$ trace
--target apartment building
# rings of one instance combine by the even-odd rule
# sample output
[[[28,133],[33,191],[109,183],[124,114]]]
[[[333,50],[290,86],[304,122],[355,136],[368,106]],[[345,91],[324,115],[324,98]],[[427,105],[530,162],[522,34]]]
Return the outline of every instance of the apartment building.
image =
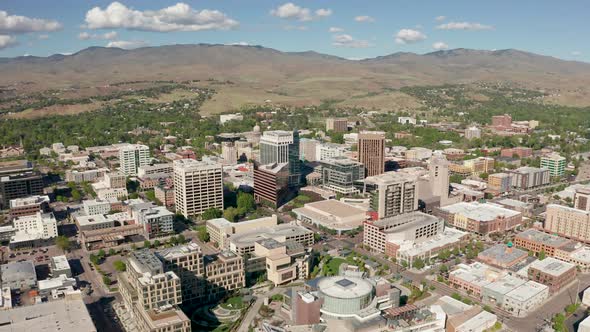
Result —
[[[132,208],[135,218],[139,224],[143,225],[146,236],[150,239],[171,234],[174,232],[173,225],[174,214],[166,209],[165,207],[159,206],[150,206],[148,207]]]
[[[522,213],[513,210],[507,209],[497,204],[490,203],[468,202],[461,202],[443,207],[437,208],[433,211],[434,215],[438,216],[446,220],[446,222],[455,227],[475,233],[483,235],[496,232],[503,232],[523,223]]]
[[[121,173],[127,176],[137,176],[138,168],[149,164],[151,159],[149,147],[145,145],[135,144],[129,144],[124,146],[119,149],[119,155],[120,169]]]
[[[590,242],[590,212],[565,206],[554,204],[548,204],[546,210],[546,218],[544,224],[544,229],[549,232],[562,236],[584,242]]]
[[[190,320],[178,307],[182,302],[181,282],[179,277],[172,271],[165,272],[163,263],[149,250],[145,249],[131,253],[127,260],[127,271],[120,273],[118,277],[119,291],[123,299],[123,304],[134,320],[139,331],[146,332],[188,332],[192,330]]]
[[[208,255],[204,257],[205,274],[208,286],[206,291],[209,299],[217,299],[221,298],[230,292],[245,287],[245,275],[244,258],[230,251],[221,251],[223,252],[212,255]]]
[[[387,243],[397,239],[412,240],[427,239],[441,233],[444,229],[444,223],[442,219],[420,212],[412,212],[387,218],[374,221],[367,221],[364,223],[363,244],[369,247],[371,251],[379,253],[385,253],[387,249]]]
[[[207,297],[207,285],[206,281],[203,254],[201,248],[195,243],[189,243],[189,244],[162,249],[155,253],[158,258],[163,262],[165,271],[170,271],[177,275],[181,280],[182,298],[182,303],[187,304],[191,304],[203,302]]]
[[[554,153],[549,155],[541,157],[540,164],[541,168],[548,169],[551,176],[554,177],[560,177],[565,175],[565,168],[567,163],[566,158],[559,155],[559,154]]]
[[[511,189],[510,184],[511,186],[512,176],[507,173],[496,173],[494,174],[490,174],[488,178],[488,185],[487,189],[494,194],[497,195],[510,192]]]
[[[344,118],[330,118],[326,119],[326,131],[343,132],[347,132],[348,130],[348,119]]]
[[[376,132],[364,131],[359,133],[358,138],[358,161],[364,165],[365,169],[365,176],[372,176],[384,173],[385,162],[384,158],[385,152],[385,132]]]
[[[520,168],[507,172],[512,175],[511,183],[511,187],[523,190],[526,190],[546,185],[550,183],[550,171],[547,169],[531,167],[520,167]]]
[[[222,165],[213,161],[198,161],[191,159],[174,160],[174,173],[175,207],[177,212],[182,214],[186,217],[199,215],[209,208],[217,208],[223,211],[223,174]]]
[[[358,191],[354,185],[355,182],[364,178],[364,168],[361,163],[345,157],[336,157],[329,159],[321,160],[322,169],[322,187],[328,190],[345,195],[357,193]]]
[[[479,157],[463,161],[463,165],[470,171],[472,175],[478,175],[484,173],[490,173],[494,169],[495,163],[494,158],[488,157]]]
[[[416,178],[408,175],[395,172],[388,172],[383,174],[365,178],[364,183],[364,192],[370,193],[370,206],[373,211],[377,212],[378,218],[383,218],[392,217],[396,215],[411,212],[418,209],[418,202],[417,183]]]
[[[173,185],[158,185],[154,187],[154,194],[156,199],[158,200],[167,207],[171,207],[174,206],[175,202],[174,193],[174,189]]]

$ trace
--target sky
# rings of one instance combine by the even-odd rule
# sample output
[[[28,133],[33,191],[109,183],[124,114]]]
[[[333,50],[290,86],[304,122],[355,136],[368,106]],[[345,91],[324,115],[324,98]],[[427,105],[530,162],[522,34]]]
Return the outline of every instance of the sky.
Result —
[[[131,48],[175,44],[194,44],[198,43],[260,45],[284,51],[313,51],[354,59],[367,58],[399,52],[425,53],[446,49],[463,48],[491,50],[512,48],[566,59],[590,62],[590,1],[508,0],[481,1],[469,0],[317,0],[313,1],[235,0],[166,1],[150,0],[90,1],[86,0],[0,0],[0,58],[27,55],[46,56],[58,53],[70,54],[91,46]]]

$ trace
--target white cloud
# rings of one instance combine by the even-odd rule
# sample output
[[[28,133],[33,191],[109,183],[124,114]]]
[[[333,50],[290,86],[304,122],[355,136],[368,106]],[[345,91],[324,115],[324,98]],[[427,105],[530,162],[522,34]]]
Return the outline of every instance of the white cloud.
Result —
[[[364,48],[373,47],[374,45],[368,41],[364,40],[358,40],[347,34],[340,34],[338,35],[334,35],[332,45],[335,46],[339,47],[356,48]]]
[[[31,18],[23,16],[10,15],[5,11],[0,11],[0,33],[5,34],[13,34],[48,31],[55,31],[62,28],[62,24],[54,20],[48,20],[36,18]]]
[[[332,10],[330,9],[324,9],[322,8],[317,10],[316,9],[315,13],[317,17],[327,17],[332,15]]]
[[[132,41],[128,41],[118,40],[116,41],[111,41],[105,46],[108,47],[118,48],[125,49],[132,49],[149,46],[149,43],[146,42],[141,40]]]
[[[6,48],[17,45],[17,41],[15,37],[7,35],[0,35],[0,50]]]
[[[395,35],[395,39],[396,43],[401,44],[406,44],[418,42],[426,39],[427,37],[425,34],[417,30],[409,29],[402,29]]]
[[[37,39],[41,40],[45,40],[50,38],[51,37],[47,34],[40,34],[42,35],[38,35],[37,38]]]
[[[443,15],[435,17],[435,21],[440,22],[444,21],[447,17],[445,16],[441,16]]]
[[[450,22],[448,23],[442,24],[437,26],[436,29],[443,30],[491,30],[495,27],[489,25],[485,25],[480,23],[464,22]]]
[[[575,56],[579,56],[582,55],[582,52],[578,51],[575,51],[571,52],[571,55]]]
[[[91,34],[87,32],[82,32],[78,35],[78,39],[83,40],[95,39],[108,40],[113,40],[118,38],[118,33],[115,31],[111,31],[103,34]]]
[[[300,26],[294,25],[287,25],[283,27],[284,30],[288,30],[289,31],[293,30],[304,31],[308,30],[308,27],[303,25],[298,25]]]
[[[181,3],[155,11],[150,10],[142,11],[131,9],[118,2],[113,2],[103,10],[99,7],[95,7],[87,12],[85,20],[87,29],[96,29],[123,28],[133,30],[165,32],[178,31],[226,30],[237,27],[239,23],[218,10],[195,10],[185,3]]]
[[[445,43],[441,41],[440,41],[432,44],[433,49],[438,50],[445,50],[449,48],[448,44]]]
[[[343,32],[344,30],[344,29],[337,27],[330,27],[329,30],[330,33],[336,33]]]
[[[230,44],[230,45],[237,46],[250,46],[250,43],[243,41],[239,41],[241,42],[235,42]]]
[[[363,15],[361,16],[357,16],[353,19],[357,22],[363,22],[370,23],[375,22],[375,20],[374,18],[370,16]]]
[[[301,7],[291,2],[288,2],[276,8],[271,10],[270,13],[273,16],[284,19],[288,19],[302,21],[310,21],[314,19],[318,19],[326,17],[332,15],[332,10],[323,8],[317,9],[312,15],[312,11],[309,8]]]

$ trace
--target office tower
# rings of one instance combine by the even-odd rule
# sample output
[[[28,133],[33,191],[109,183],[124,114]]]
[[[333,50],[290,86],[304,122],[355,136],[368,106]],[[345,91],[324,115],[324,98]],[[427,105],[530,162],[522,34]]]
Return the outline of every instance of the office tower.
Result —
[[[364,179],[364,168],[361,163],[344,157],[336,157],[334,158],[328,159],[321,162],[322,168],[322,186],[326,189],[342,194],[351,194],[359,192],[354,186],[355,181]]]
[[[565,173],[566,162],[566,158],[563,157],[558,154],[554,153],[547,156],[542,156],[540,164],[541,168],[549,170],[551,176],[563,176]]]
[[[418,209],[418,199],[416,178],[408,175],[394,172],[388,172],[383,174],[366,178],[364,181],[365,192],[370,192],[370,205],[373,211],[377,212],[380,219],[414,211]]]
[[[441,204],[448,199],[449,191],[449,163],[446,159],[443,154],[433,154],[430,160],[429,167],[428,165],[429,171],[430,179],[432,195],[435,196],[440,197]]]
[[[149,164],[150,160],[150,154],[149,147],[144,145],[136,144],[130,144],[120,148],[119,151],[119,155],[120,169],[123,174],[127,176],[136,176],[137,174],[138,167],[144,166]]]
[[[348,130],[348,120],[345,118],[330,118],[326,119],[326,131],[343,132],[347,132]]]
[[[42,175],[34,172],[29,172],[20,174],[4,176],[0,178],[0,208],[5,209],[9,207],[10,200],[36,195],[42,195],[44,186]]]
[[[579,188],[575,190],[574,199],[574,207],[577,209],[586,211],[590,211],[590,189],[588,188]]]
[[[237,164],[238,156],[238,152],[236,147],[233,142],[222,142],[222,158],[225,164],[229,165],[233,165]]]
[[[359,133],[358,139],[358,161],[364,165],[366,172],[365,176],[372,176],[384,173],[385,137],[385,132],[372,132],[366,131]]]
[[[262,165],[256,163],[254,167],[254,198],[259,203],[267,204],[274,208],[280,207],[292,198],[296,196],[296,190],[290,189],[289,184],[290,175],[288,167],[289,163],[277,163]]]
[[[260,163],[261,165],[289,163],[288,167],[289,171],[289,186],[298,186],[301,181],[301,163],[299,153],[299,134],[295,129],[293,132],[285,131],[267,131],[263,133],[260,142]]]
[[[165,272],[163,263],[157,258],[155,254],[146,249],[131,253],[127,261],[127,270],[119,274],[118,279],[119,291],[123,299],[123,304],[135,323],[137,330],[143,332],[160,332],[167,331],[188,332],[192,329],[190,319],[179,309],[178,305],[182,304],[181,282],[179,277],[172,271]]]
[[[176,211],[187,217],[192,216],[199,215],[209,208],[217,208],[223,211],[223,174],[222,165],[212,160],[204,161],[198,161],[191,159],[182,159],[174,161],[174,184]]]
[[[316,161],[316,153],[319,143],[318,141],[314,139],[310,139],[302,138],[300,141],[300,158],[302,161],[306,161],[311,162]]]

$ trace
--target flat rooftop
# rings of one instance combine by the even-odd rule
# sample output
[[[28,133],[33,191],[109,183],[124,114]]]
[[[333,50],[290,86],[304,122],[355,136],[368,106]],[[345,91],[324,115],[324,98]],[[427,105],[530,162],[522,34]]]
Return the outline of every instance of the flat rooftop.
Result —
[[[553,247],[560,247],[567,244],[571,240],[557,236],[545,233],[541,231],[532,228],[524,231],[516,235],[516,238],[519,238],[531,241],[539,242],[545,245]]]
[[[534,281],[528,281],[510,292],[506,294],[506,296],[521,302],[525,302],[539,293],[546,290],[548,286],[538,283]]]
[[[482,287],[494,282],[505,274],[501,271],[497,270],[486,264],[476,262],[469,265],[463,264],[457,265],[457,269],[450,272],[450,276],[452,276],[456,278],[477,286]]]
[[[485,286],[485,288],[490,290],[495,293],[500,294],[506,294],[510,292],[520,286],[526,283],[526,281],[520,278],[510,275],[506,275],[501,278]]]
[[[201,249],[199,245],[193,242],[185,245],[176,246],[169,248],[162,249],[157,251],[156,255],[164,259],[172,259],[188,255],[194,253],[201,253]]]
[[[310,203],[305,204],[304,208],[311,208],[337,218],[344,218],[352,215],[359,214],[365,215],[365,211],[346,203],[344,203],[338,200],[330,199],[331,200],[326,200]]]
[[[21,262],[11,262],[6,264],[0,265],[1,276],[3,282],[11,281],[15,281],[27,279],[36,279],[36,273],[33,261],[25,261]]]
[[[89,332],[95,332],[97,331],[80,294],[79,298],[74,299],[68,298],[29,306],[15,307],[10,310],[0,311],[0,332],[31,331]]]
[[[373,285],[368,280],[360,278],[345,276],[338,276],[334,277],[329,277],[321,278],[318,283],[318,290],[322,293],[335,298],[344,299],[351,299],[360,297],[371,293],[373,289]]]
[[[565,262],[552,257],[548,257],[542,260],[538,260],[532,263],[529,268],[534,268],[555,277],[558,277],[572,269],[575,269],[575,265],[570,263]]]
[[[481,221],[479,222],[491,221],[499,217],[514,217],[522,214],[519,212],[504,208],[499,205],[491,203],[467,202],[461,202],[440,208],[441,210],[449,213],[462,215],[472,220]]]
[[[268,227],[258,228],[251,231],[239,234],[230,235],[229,241],[237,247],[247,247],[254,246],[254,243],[260,240],[271,238],[281,242],[283,238],[308,234],[312,234],[313,232],[303,227],[297,225],[281,224],[274,227]]]
[[[513,199],[503,199],[496,202],[499,204],[500,204],[512,207],[523,208],[528,208],[532,206],[532,204],[528,203]]]
[[[501,264],[504,263],[506,264],[528,257],[528,252],[520,249],[508,246],[504,244],[497,244],[479,253],[478,257],[483,258],[492,259]]]

